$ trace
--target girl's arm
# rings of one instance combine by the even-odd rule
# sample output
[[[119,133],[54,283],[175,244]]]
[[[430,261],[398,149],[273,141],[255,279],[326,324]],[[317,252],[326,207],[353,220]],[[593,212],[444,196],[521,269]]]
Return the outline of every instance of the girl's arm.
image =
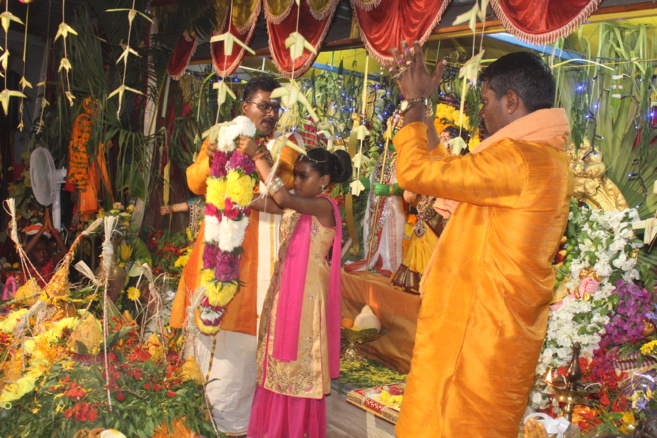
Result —
[[[284,209],[289,208],[303,214],[309,214],[317,217],[319,221],[323,226],[332,227],[336,225],[333,208],[330,202],[322,197],[304,197],[291,194],[286,188],[282,180],[278,177],[274,176],[272,180],[267,185],[269,194],[278,206]],[[237,149],[241,152],[251,157],[255,160],[256,167],[263,180],[266,181],[272,170],[271,166],[266,159],[258,155],[257,145],[253,139],[241,135],[237,142]]]
[[[269,196],[262,196],[255,198],[251,205],[253,209],[260,211],[273,214],[283,214],[284,209],[277,205],[273,198]]]

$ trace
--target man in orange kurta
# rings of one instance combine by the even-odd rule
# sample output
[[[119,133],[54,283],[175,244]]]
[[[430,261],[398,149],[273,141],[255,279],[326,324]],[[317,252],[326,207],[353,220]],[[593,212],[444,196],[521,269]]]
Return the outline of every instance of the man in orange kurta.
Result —
[[[271,276],[271,265],[276,254],[277,228],[275,218],[252,208],[242,247],[243,251],[240,262],[239,278],[243,283],[238,292],[227,306],[221,324],[221,331],[215,336],[199,335],[193,344],[194,353],[204,375],[211,381],[206,387],[208,398],[213,407],[213,417],[219,429],[227,435],[244,435],[247,429],[252,399],[255,389],[256,343],[258,316],[258,291],[262,291],[263,298]],[[250,81],[245,88],[242,105],[242,113],[251,119],[265,139],[274,138],[274,129],[278,120],[280,105],[278,100],[270,98],[271,92],[281,85],[270,76],[261,76]],[[200,226],[196,243],[184,268],[172,309],[170,326],[183,329],[189,321],[188,310],[195,291],[200,285],[200,272],[203,267],[204,225]],[[198,195],[205,195],[207,188],[206,180],[210,172],[210,161],[217,147],[205,141],[195,161],[186,171],[189,190]],[[298,153],[288,147],[283,147],[277,173],[290,189],[293,184],[293,169]]]
[[[470,155],[430,158],[427,151],[424,98],[432,95],[444,68],[442,62],[433,77],[426,72],[420,47],[416,43],[414,55],[397,56],[400,62],[411,61],[398,80],[403,93],[411,105],[405,115],[405,125],[393,139],[398,151],[398,181],[404,189],[450,200],[452,214],[424,275],[421,290],[423,300],[419,314],[412,363],[396,432],[398,437],[491,438],[514,438],[518,435],[547,325],[548,305],[552,297],[554,278],[551,262],[566,226],[572,189],[572,178],[564,148],[570,129],[564,110],[551,108],[555,90],[554,79],[548,67],[535,55],[525,52],[510,53],[492,64],[482,74],[482,107],[481,112],[489,137]]]

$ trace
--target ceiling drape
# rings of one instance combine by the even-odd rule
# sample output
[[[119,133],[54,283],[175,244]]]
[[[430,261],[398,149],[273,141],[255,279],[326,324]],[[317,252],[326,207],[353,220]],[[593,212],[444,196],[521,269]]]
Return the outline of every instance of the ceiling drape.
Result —
[[[213,35],[220,35],[228,32],[248,46],[252,41],[258,17],[260,13],[262,6],[261,0],[233,0],[231,3],[224,0],[216,0],[227,6],[227,12],[231,19],[223,22],[224,25],[214,31]],[[211,42],[211,54],[214,68],[218,75],[222,77],[228,76],[234,73],[240,65],[244,56],[246,50],[237,44],[233,44],[232,54],[226,54],[225,45],[223,41]],[[223,23],[219,19],[218,23]]]
[[[356,18],[362,41],[370,56],[381,64],[388,65],[392,63],[393,59],[390,53],[391,48],[400,46],[402,40],[419,41],[423,45],[441,18],[450,0],[351,0],[353,13]]]
[[[281,15],[274,17],[267,16],[267,26],[269,37],[269,46],[273,61],[282,75],[288,78],[297,78],[304,74],[313,64],[318,55],[305,48],[301,57],[293,60],[289,50],[286,46],[286,41],[292,33],[298,32],[304,37],[318,54],[321,50],[321,46],[328,30],[337,4],[337,0],[322,1],[318,0],[301,0],[299,7],[294,1],[290,1],[291,5],[285,18]],[[267,4],[272,1],[266,0]]]
[[[584,23],[591,14],[598,7],[600,0],[494,0],[489,3],[507,31],[520,40],[535,44],[549,44],[554,42],[559,38],[567,36]]]
[[[219,24],[214,34],[219,35],[228,32],[247,45],[251,43],[259,14],[263,8],[267,26],[270,52],[277,68],[282,75],[289,78],[302,76],[310,67],[316,58],[316,54],[306,48],[299,59],[293,60],[289,49],[290,35],[299,32],[316,52],[320,51],[339,0],[300,0],[299,6],[292,0],[216,0]],[[402,40],[425,42],[440,21],[450,0],[350,0],[354,18],[360,31],[360,36],[370,56],[385,66],[392,63],[391,48],[400,46]],[[601,0],[491,0],[490,5],[508,32],[523,41],[539,44],[549,44],[569,34],[582,24],[598,6]],[[242,62],[245,50],[234,44],[232,55],[227,55],[224,50],[224,42],[211,43],[211,51],[214,68],[221,77],[233,74]],[[194,50],[191,37],[187,36],[178,43],[169,67],[172,77],[180,75]]]

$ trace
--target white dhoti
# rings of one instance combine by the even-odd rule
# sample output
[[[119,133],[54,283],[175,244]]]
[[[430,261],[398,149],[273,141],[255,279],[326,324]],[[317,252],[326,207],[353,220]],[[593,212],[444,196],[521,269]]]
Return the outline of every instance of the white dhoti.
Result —
[[[208,377],[206,391],[208,402],[212,408],[212,415],[216,426],[219,430],[228,435],[245,435],[247,430],[256,382],[256,357],[257,337],[245,334],[226,331],[221,331],[215,336],[199,335],[193,342],[194,353],[203,376]],[[215,343],[211,367],[209,377],[208,372],[213,348]]]

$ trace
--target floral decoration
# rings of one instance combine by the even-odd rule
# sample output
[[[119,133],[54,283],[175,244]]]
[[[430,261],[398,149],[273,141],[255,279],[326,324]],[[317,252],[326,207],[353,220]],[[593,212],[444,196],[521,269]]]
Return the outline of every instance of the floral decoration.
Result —
[[[568,362],[574,342],[581,344],[581,357],[590,359],[599,348],[605,330],[620,299],[615,283],[622,279],[625,284],[640,278],[633,252],[644,245],[632,231],[632,224],[640,217],[635,209],[604,211],[579,205],[574,199],[571,204],[568,229],[561,249],[557,255],[555,267],[557,281],[554,301],[551,307],[546,338],[536,372],[538,378],[544,377],[548,370],[557,368]],[[536,408],[547,408],[551,400],[548,394],[552,391],[543,384],[537,384],[530,396],[530,402]]]
[[[80,326],[84,310],[79,310],[76,316],[44,321],[33,327],[31,336],[20,337],[13,332],[15,322],[26,310],[20,309],[10,313],[0,323],[0,345],[2,353],[0,364],[0,413],[3,417],[0,427],[0,436],[28,436],[37,438],[59,436],[80,436],[76,432],[92,428],[115,429],[131,437],[152,437],[168,425],[184,423],[185,430],[206,436],[217,436],[204,409],[204,394],[199,367],[193,359],[182,360],[178,352],[169,350],[159,336],[153,335],[145,342],[141,340],[138,327],[117,316],[109,318],[110,334],[104,341],[107,345],[107,356],[102,348],[98,355],[73,353],[70,344],[71,335]]]
[[[89,155],[87,151],[87,144],[91,136],[91,132],[93,125],[93,117],[92,112],[93,102],[91,98],[85,98],[83,102],[83,110],[74,121],[71,137],[69,143],[69,151],[68,180],[75,185],[77,189],[82,190],[86,188],[88,177],[88,170],[90,163]]]
[[[201,274],[201,286],[204,296],[197,312],[196,322],[199,329],[205,334],[213,334],[219,331],[225,307],[232,299],[239,289],[239,263],[241,255],[241,247],[249,221],[249,217],[257,176],[254,163],[249,157],[236,150],[235,140],[241,135],[255,138],[257,133],[255,125],[246,116],[239,116],[230,123],[220,128],[217,139],[217,150],[211,161],[210,172],[207,182],[203,267]]]

